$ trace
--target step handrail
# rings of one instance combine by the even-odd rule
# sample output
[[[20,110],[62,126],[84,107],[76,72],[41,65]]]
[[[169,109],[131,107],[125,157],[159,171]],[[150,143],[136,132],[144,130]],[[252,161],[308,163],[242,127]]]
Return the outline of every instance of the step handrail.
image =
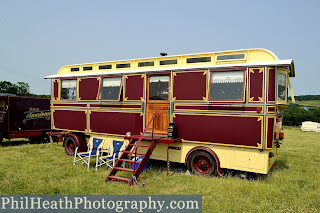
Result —
[[[154,120],[156,116],[158,113],[158,112],[157,110],[149,122],[141,135],[139,136],[138,141],[136,144],[136,146],[134,146],[134,148],[129,156],[130,157],[132,157],[133,152],[134,153],[136,154],[136,149],[145,133],[149,127],[151,123],[152,122],[153,122],[152,133],[152,142],[153,140],[154,124]],[[133,161],[136,161],[136,156],[135,154],[135,160]]]

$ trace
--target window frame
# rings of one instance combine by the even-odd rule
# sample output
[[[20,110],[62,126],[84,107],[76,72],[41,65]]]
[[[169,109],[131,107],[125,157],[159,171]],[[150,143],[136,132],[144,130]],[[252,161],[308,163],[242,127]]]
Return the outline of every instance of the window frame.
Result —
[[[148,75],[147,80],[147,94],[145,95],[147,95],[146,99],[147,97],[147,102],[149,103],[166,102],[170,102],[172,98],[171,97],[171,90],[172,92],[171,85],[171,74],[167,73],[162,73],[164,74],[156,74]],[[168,95],[168,99],[166,100],[151,100],[149,99],[150,93],[150,78],[152,77],[156,77],[158,76],[163,76],[168,77],[169,81],[168,79],[168,89],[169,87]]]
[[[120,101],[121,95],[121,90],[123,86],[123,76],[121,75],[117,76],[101,76],[99,84],[101,85],[99,85],[98,96],[98,100],[105,101]],[[103,86],[103,79],[107,79],[108,78],[120,78],[121,82],[120,80],[120,86],[119,90],[118,97],[117,99],[103,99],[101,98],[101,94]]]
[[[233,102],[243,103],[247,100],[245,100],[246,94],[246,89],[247,75],[246,68],[241,68],[243,69],[224,69],[210,70],[209,82],[208,93],[208,101],[213,102]],[[233,71],[239,72],[243,72],[243,79],[242,94],[242,98],[240,99],[211,99],[211,93],[212,77],[214,72],[235,72]]]
[[[76,78],[66,78],[64,79],[60,79],[60,88],[59,97],[60,95],[59,100],[62,101],[74,101],[78,100],[78,79]],[[76,90],[75,99],[64,99],[62,96],[62,89],[63,81],[65,81],[66,80],[74,80],[76,83],[76,85],[75,92]]]
[[[278,104],[289,104],[287,103],[288,101],[288,72],[279,70],[277,72],[276,90],[276,100]],[[281,100],[277,99],[279,98],[279,76],[280,74],[284,74],[285,76],[285,100]]]

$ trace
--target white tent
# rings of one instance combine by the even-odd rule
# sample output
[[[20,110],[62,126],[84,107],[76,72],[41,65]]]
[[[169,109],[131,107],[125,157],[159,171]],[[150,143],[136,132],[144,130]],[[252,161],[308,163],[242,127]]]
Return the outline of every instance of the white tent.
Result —
[[[313,122],[309,121],[304,121],[306,122],[302,122],[301,131],[319,132],[320,132],[320,123]]]

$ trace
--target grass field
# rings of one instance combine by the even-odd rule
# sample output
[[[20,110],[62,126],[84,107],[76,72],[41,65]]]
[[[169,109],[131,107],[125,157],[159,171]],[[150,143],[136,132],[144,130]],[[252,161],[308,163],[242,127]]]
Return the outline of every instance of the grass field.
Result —
[[[303,107],[305,106],[309,108],[319,108],[320,106],[320,100],[312,100],[300,101],[296,100],[295,103],[296,104],[298,104]]]
[[[81,163],[72,166],[72,157],[66,155],[61,144],[27,144],[23,142],[17,146],[5,143],[6,147],[0,147],[0,194],[142,194],[146,195],[159,194],[201,194],[203,201],[203,212],[320,212],[320,133],[302,132],[298,129],[284,128],[285,138],[279,152],[279,157],[275,167],[271,171],[268,176],[261,176],[255,181],[242,180],[237,176],[229,174],[224,177],[200,177],[177,172],[182,165],[173,165],[167,178],[165,167],[158,163],[151,163],[151,169],[141,174],[139,179],[147,182],[147,186],[143,188],[136,185],[132,187],[116,182],[104,182],[109,170],[100,169],[96,172],[93,167],[88,172]]]

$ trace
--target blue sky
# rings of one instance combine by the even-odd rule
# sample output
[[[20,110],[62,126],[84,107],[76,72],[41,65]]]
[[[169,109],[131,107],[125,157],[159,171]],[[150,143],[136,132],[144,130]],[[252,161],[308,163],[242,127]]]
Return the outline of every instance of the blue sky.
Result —
[[[32,93],[41,94],[50,94],[50,81],[42,78],[56,73],[61,66],[73,64],[159,56],[159,52],[166,52],[171,55],[253,48],[263,48],[271,50],[281,59],[294,59],[296,68],[296,78],[292,79],[293,90],[295,95],[320,94],[319,84],[320,72],[317,63],[320,59],[320,24],[320,1],[284,1],[278,0],[258,1],[225,1],[205,0],[191,1],[187,0],[137,1],[117,0],[119,1],[85,0],[69,1],[65,0],[45,1],[35,0],[21,1],[15,0],[0,0],[0,81],[9,81],[13,83],[23,81],[29,84]]]

